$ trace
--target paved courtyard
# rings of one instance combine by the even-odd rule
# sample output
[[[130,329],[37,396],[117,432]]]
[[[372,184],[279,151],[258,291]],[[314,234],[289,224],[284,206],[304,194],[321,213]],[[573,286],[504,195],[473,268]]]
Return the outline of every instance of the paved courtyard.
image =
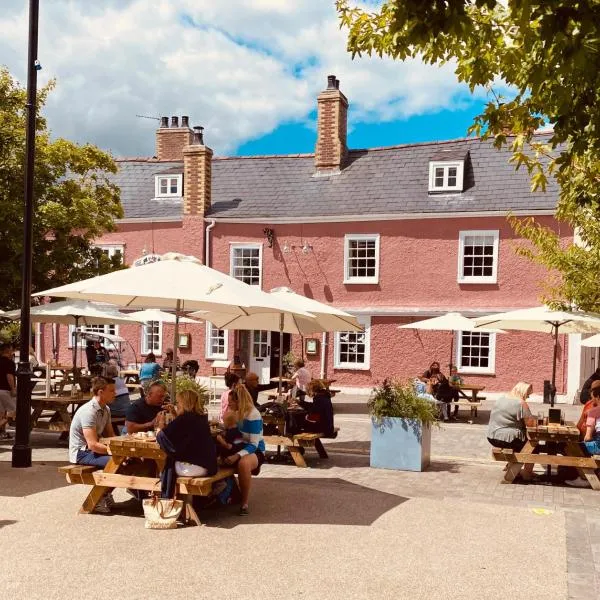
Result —
[[[516,596],[537,599],[600,598],[600,494],[589,489],[544,484],[501,485],[502,465],[491,461],[485,430],[490,404],[485,405],[475,423],[469,425],[464,418],[434,430],[431,468],[422,474],[370,469],[368,456],[370,429],[364,398],[341,396],[336,401],[336,422],[341,428],[340,437],[328,442],[329,461],[307,452],[309,469],[299,469],[289,464],[267,464],[255,482],[249,518],[241,519],[233,509],[205,514],[206,527],[160,532],[144,530],[139,506],[121,491],[117,491],[118,513],[109,516],[76,514],[87,488],[67,485],[55,469],[66,461],[66,447],[57,441],[57,434],[34,433],[34,468],[25,470],[10,469],[10,446],[0,446],[0,538],[3,550],[0,565],[9,598],[82,598],[89,589],[108,597],[132,599],[157,597],[334,598],[497,599]],[[575,419],[580,407],[567,407],[567,417]]]

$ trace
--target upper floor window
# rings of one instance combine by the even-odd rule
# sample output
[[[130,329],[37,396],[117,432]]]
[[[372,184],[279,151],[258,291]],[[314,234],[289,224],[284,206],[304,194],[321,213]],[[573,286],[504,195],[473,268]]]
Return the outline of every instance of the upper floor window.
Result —
[[[461,231],[459,235],[459,250],[458,283],[497,283],[499,234],[498,230],[478,230],[476,231]]]
[[[464,161],[444,162],[446,161],[431,161],[429,164],[429,191],[463,191],[463,183]]]
[[[356,283],[377,284],[379,281],[379,256],[380,238],[379,234],[347,234],[345,238],[344,271],[344,283]]]
[[[214,327],[210,322],[206,322],[206,353],[205,355],[207,359],[226,359],[228,352],[228,340],[227,331]]]
[[[157,175],[155,178],[155,198],[166,197],[180,197],[183,195],[182,190],[182,181],[183,177],[182,174],[173,174],[169,175]]]
[[[493,374],[495,370],[495,334],[487,332],[467,331],[462,331],[457,334],[458,338],[457,349],[457,364],[458,370],[464,373],[472,373]]]
[[[336,332],[334,340],[334,368],[339,369],[368,370],[370,367],[370,329],[371,321],[370,317],[357,317],[357,319],[364,330],[363,332]]]
[[[114,257],[118,257],[118,263],[123,265],[124,259],[124,246],[121,244],[98,244],[94,246],[101,250],[109,259],[113,259]]]
[[[161,354],[162,350],[162,322],[158,321],[150,321],[142,325],[141,352],[144,356],[150,353]]]
[[[250,244],[232,244],[230,251],[230,272],[231,276],[250,285],[262,286],[262,246]]]

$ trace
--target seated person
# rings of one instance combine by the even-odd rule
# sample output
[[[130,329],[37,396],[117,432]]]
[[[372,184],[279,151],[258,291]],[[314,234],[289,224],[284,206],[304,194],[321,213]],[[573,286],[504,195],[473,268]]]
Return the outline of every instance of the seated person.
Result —
[[[600,404],[598,400],[592,393],[595,389],[600,390],[600,380],[592,381],[588,395],[588,399],[591,395],[591,397],[585,404],[583,408],[582,413],[577,424],[577,426],[580,431],[582,438],[585,436],[587,427],[586,423],[589,412],[594,408]]]
[[[338,437],[334,427],[333,407],[331,400],[331,396],[321,380],[312,380],[308,386],[308,393],[313,399],[312,403],[299,398],[297,403],[307,411],[303,428],[307,431],[324,434],[325,437],[332,438]]]
[[[245,444],[242,434],[238,428],[237,415],[234,411],[227,411],[223,417],[223,423],[225,427],[224,435],[219,434],[215,438],[217,445],[217,450],[221,458],[225,458],[234,454],[242,450]]]
[[[117,365],[109,364],[106,369],[106,376],[113,379],[115,383],[115,398],[111,405],[111,417],[126,417],[127,412],[131,404],[131,402],[128,389],[123,378],[119,377],[119,369]]]
[[[139,377],[140,383],[143,387],[145,389],[151,381],[157,380],[160,376],[160,366],[156,362],[156,358],[153,353],[149,353],[146,357],[144,362],[141,366],[139,373]]]
[[[154,430],[158,422],[158,417],[161,412],[168,411],[174,413],[172,405],[164,403],[167,393],[166,386],[161,382],[155,381],[150,384],[144,397],[137,400],[130,405],[127,411],[124,431],[129,434],[133,434],[138,432]]]
[[[199,370],[199,365],[198,361],[194,360],[188,360],[183,363],[182,368],[185,374],[192,378],[196,378],[196,376]]]
[[[449,403],[458,398],[458,390],[450,387],[448,380],[441,371],[439,363],[435,361],[430,364],[429,369],[424,372],[420,379],[428,385],[427,392],[432,394],[438,400],[444,403],[442,406],[442,417],[445,422],[449,421],[450,417],[450,408]]]
[[[166,356],[163,362],[163,366],[162,367],[164,371],[170,372],[172,369],[174,358],[174,354],[173,349],[168,348],[165,353]],[[176,367],[179,371],[180,365],[179,357],[177,357]]]
[[[245,385],[246,389],[249,393],[253,401],[255,407],[259,407],[258,399],[259,389],[259,379],[257,374],[253,372],[248,372],[245,379]]]
[[[595,401],[595,405],[591,406],[587,414],[585,422],[585,432],[583,445],[589,455],[600,455],[600,385],[594,387],[593,384],[590,390],[591,396],[591,401]]]
[[[93,398],[77,410],[71,422],[69,438],[69,462],[76,464],[91,465],[104,468],[110,459],[107,446],[99,441],[100,437],[113,437],[114,433],[111,423],[111,412],[109,407],[115,397],[115,385],[113,379],[98,377],[92,381]],[[99,502],[95,510],[102,513],[110,513],[110,507],[113,501],[110,491]]]
[[[306,394],[308,385],[312,378],[310,371],[305,366],[303,359],[297,359],[294,363],[295,372],[291,375],[290,379],[294,380],[295,382],[291,392],[291,398],[301,397],[303,398]]]
[[[217,462],[216,448],[211,435],[208,418],[200,401],[199,395],[194,390],[186,390],[177,394],[177,401],[176,418],[166,426],[164,414],[158,417],[158,427],[157,442],[167,454],[167,461],[161,476],[161,497],[166,498],[173,498],[174,490],[177,476],[201,477],[212,476],[216,474],[218,469]]]
[[[221,399],[220,420],[223,421],[224,417],[228,410],[229,397],[230,391],[233,387],[239,383],[239,376],[233,372],[227,371],[224,376],[224,380],[226,388],[221,395]]]
[[[579,400],[582,404],[586,404],[591,398],[591,390],[593,383],[600,380],[600,365],[590,376],[584,383],[581,390]]]
[[[418,397],[426,399],[432,402],[437,404],[438,402],[434,396],[430,393],[427,390],[429,386],[423,382],[422,382],[420,378],[416,377],[413,382],[414,388],[416,393]]]
[[[460,386],[464,383],[462,379],[458,374],[458,370],[456,366],[452,365],[450,369],[449,386],[454,390],[456,394],[453,398],[455,402],[459,400],[459,390]],[[454,416],[456,417],[458,411],[458,406],[454,406]]]

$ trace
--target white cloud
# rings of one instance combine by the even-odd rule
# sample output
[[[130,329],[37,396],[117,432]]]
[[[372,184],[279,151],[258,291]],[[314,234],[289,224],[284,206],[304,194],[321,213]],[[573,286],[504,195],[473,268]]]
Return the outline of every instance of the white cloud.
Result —
[[[117,155],[148,155],[153,149],[155,122],[138,118],[134,115],[190,115],[193,124],[205,125],[207,142],[219,153],[233,152],[243,142],[269,132],[285,121],[306,121],[316,105],[316,95],[324,86],[327,73],[336,73],[351,104],[351,123],[387,121],[458,105],[463,100],[467,89],[458,85],[451,66],[438,68],[411,61],[405,63],[365,58],[352,61],[346,50],[345,31],[340,31],[333,1],[313,0],[290,2],[279,0],[106,0],[100,3],[87,0],[57,0],[41,3],[39,57],[42,67],[40,83],[56,76],[58,85],[47,106],[48,121],[54,133],[82,142],[89,141],[111,150]],[[24,81],[27,28],[26,4],[20,0],[4,0],[0,21],[0,58],[18,78]]]

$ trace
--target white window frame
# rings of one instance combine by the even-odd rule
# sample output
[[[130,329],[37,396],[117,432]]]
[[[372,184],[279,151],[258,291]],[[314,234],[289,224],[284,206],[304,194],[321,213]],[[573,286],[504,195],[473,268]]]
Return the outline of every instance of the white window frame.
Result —
[[[183,183],[183,174],[164,174],[160,175],[155,175],[155,198],[182,197],[183,195],[182,183]],[[174,194],[170,190],[170,181],[168,182],[167,187],[167,192],[162,194],[160,189],[161,180],[165,180],[177,179],[177,190]]]
[[[457,277],[458,284],[496,284],[497,280],[499,253],[499,230],[464,230],[459,232],[458,270]],[[485,236],[493,236],[494,240],[492,276],[463,276],[465,239],[470,236],[474,236],[478,237]]]
[[[234,257],[236,249],[259,249],[259,282],[257,287],[262,290],[263,272],[263,248],[262,244],[250,243],[230,243],[230,275],[235,278],[241,281],[243,281],[234,276]],[[247,284],[250,285],[255,285],[253,284]]]
[[[220,360],[227,359],[228,355],[228,330],[220,330],[212,325],[214,324],[207,321],[206,324],[205,347],[205,358],[208,360]],[[212,335],[213,329],[223,333],[224,337],[224,351],[221,353],[216,353],[212,352],[212,343],[213,337]]]
[[[154,321],[151,323],[158,323],[158,335],[155,337],[158,341],[158,350],[152,350],[148,347],[147,328],[147,323],[142,323],[141,332],[141,342],[140,346],[141,350],[141,355],[146,355],[152,352],[156,355],[162,355],[163,326],[163,323],[160,321]]]
[[[358,323],[364,327],[365,343],[365,355],[363,363],[345,363],[340,361],[340,336],[349,332],[336,332],[334,339],[334,369],[353,370],[368,370],[370,369],[371,331],[371,316],[357,316]]]
[[[464,161],[460,160],[458,161],[430,161],[429,166],[429,192],[446,191],[463,191],[464,173]],[[448,186],[448,174],[449,168],[457,168],[456,185],[452,186]],[[435,178],[435,173],[438,168],[444,169],[444,182],[442,186],[436,186]]]
[[[380,251],[380,234],[346,234],[344,240],[344,284],[379,284]],[[375,275],[371,277],[354,277],[350,276],[350,260],[349,253],[351,241],[375,241]]]
[[[124,254],[125,248],[124,244],[95,244],[94,247],[99,249],[104,252],[106,252],[109,258],[112,259],[117,252],[119,252],[122,260],[122,264],[124,264]]]
[[[89,332],[93,333],[95,328],[102,328],[101,333],[111,333],[106,329],[114,326],[114,335],[119,335],[119,324],[104,324],[102,325],[96,325],[88,327],[86,326],[79,326],[79,330],[82,332]],[[72,348],[73,346],[72,340],[75,326],[71,324],[68,327],[68,348]],[[86,347],[86,340],[80,337],[79,342],[79,347],[84,348]]]
[[[496,335],[497,334],[482,331],[481,333],[489,333],[489,338],[490,342],[489,346],[488,367],[482,367],[462,366],[462,334],[465,333],[473,334],[474,333],[478,333],[476,330],[464,332],[460,331],[456,332],[456,341],[455,345],[456,349],[455,363],[457,366],[458,372],[462,374],[487,374],[491,375],[495,374]]]

